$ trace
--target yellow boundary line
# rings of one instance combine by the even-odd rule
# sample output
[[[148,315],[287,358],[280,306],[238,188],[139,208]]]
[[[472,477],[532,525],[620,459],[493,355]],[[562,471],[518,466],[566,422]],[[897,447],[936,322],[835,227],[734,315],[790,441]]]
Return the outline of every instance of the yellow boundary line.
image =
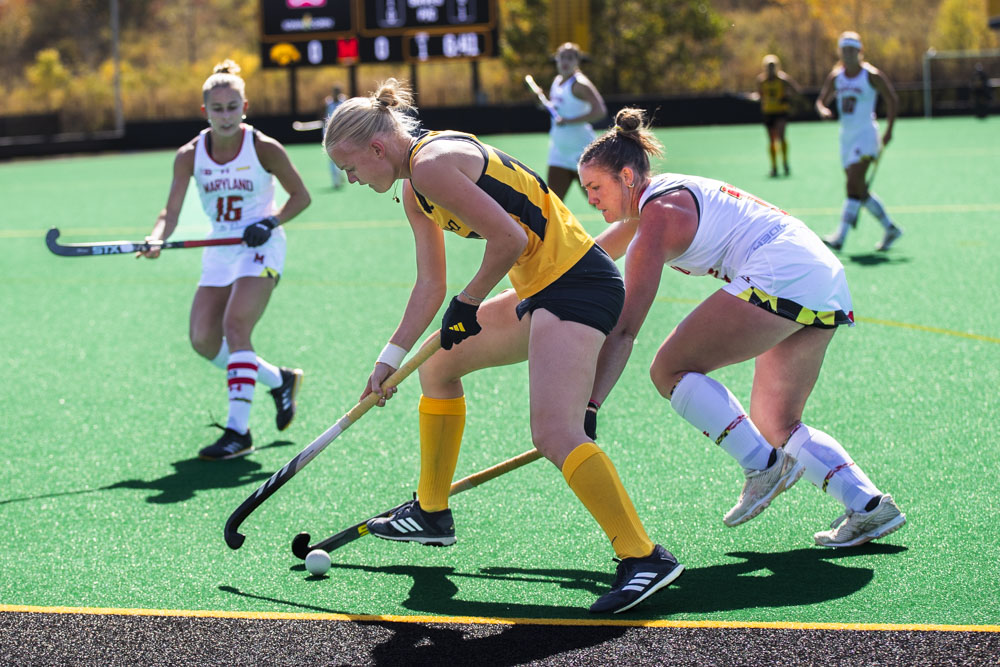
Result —
[[[227,618],[261,620],[292,620],[362,622],[426,623],[441,624],[584,626],[614,626],[668,628],[741,629],[748,628],[808,630],[884,631],[1000,632],[1000,625],[897,624],[855,623],[748,622],[723,621],[610,620],[508,618],[448,616],[357,615],[329,613],[267,612],[200,610],[70,607],[60,606],[50,607],[19,605],[0,605],[0,613],[76,614],[89,615],[185,617],[204,618]]]

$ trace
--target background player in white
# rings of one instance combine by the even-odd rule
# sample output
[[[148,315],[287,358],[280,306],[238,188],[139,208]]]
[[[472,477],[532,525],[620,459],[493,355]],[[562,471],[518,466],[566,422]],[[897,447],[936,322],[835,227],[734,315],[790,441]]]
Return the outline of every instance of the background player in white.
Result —
[[[856,32],[846,31],[837,39],[841,58],[828,75],[817,98],[815,106],[822,119],[834,118],[828,104],[836,97],[840,121],[841,160],[846,173],[846,198],[838,231],[822,239],[834,250],[841,250],[849,230],[855,226],[862,205],[876,217],[885,229],[884,237],[875,250],[887,251],[903,232],[889,217],[880,199],[867,189],[866,174],[873,160],[877,160],[882,149],[890,142],[899,100],[892,85],[883,72],[862,59],[862,46],[860,37]],[[886,105],[886,129],[880,141],[875,109],[880,94]]]
[[[622,109],[615,118],[615,128],[587,147],[580,161],[580,175],[590,201],[612,225],[596,239],[613,258],[625,255],[626,299],[622,315],[602,349],[585,425],[596,435],[596,410],[616,383],[630,355],[633,343],[660,286],[663,267],[668,264],[685,275],[712,275],[727,282],[677,325],[660,347],[649,370],[655,387],[680,415],[712,439],[744,468],[746,482],[737,504],[724,517],[725,524],[733,527],[754,517],[802,475],[847,507],[831,530],[814,534],[816,544],[832,547],[854,546],[897,530],[906,521],[890,495],[880,492],[834,437],[801,422],[803,407],[818,377],[826,350],[838,326],[853,325],[852,303],[842,264],[804,223],[760,199],[720,181],[678,174],[650,175],[649,155],[660,155],[661,147],[649,130],[640,109]],[[749,419],[735,395],[707,373],[754,358],[755,362]]]
[[[557,115],[551,120],[547,176],[546,181],[549,187],[560,199],[564,199],[571,183],[578,178],[577,164],[582,151],[596,136],[591,124],[607,116],[607,109],[604,100],[594,85],[579,69],[582,55],[578,45],[568,42],[561,45],[554,56],[557,68],[557,75],[550,86],[549,99]]]
[[[310,195],[282,145],[243,122],[248,104],[237,64],[226,59],[203,84],[203,107],[209,126],[177,151],[173,168],[173,178],[165,208],[161,212],[147,241],[166,240],[175,229],[189,183],[193,175],[205,211],[212,223],[211,238],[242,236],[244,244],[205,248],[201,274],[190,313],[190,340],[196,352],[228,372],[229,415],[222,436],[213,444],[200,450],[201,459],[230,459],[253,451],[248,421],[257,380],[270,388],[277,407],[276,427],[281,431],[289,425],[296,411],[294,402],[303,374],[299,369],[279,368],[257,356],[251,344],[251,332],[264,311],[283,268],[286,240],[282,225],[310,205]],[[278,210],[274,200],[274,177],[290,196]],[[155,248],[143,254],[155,259],[160,251]]]

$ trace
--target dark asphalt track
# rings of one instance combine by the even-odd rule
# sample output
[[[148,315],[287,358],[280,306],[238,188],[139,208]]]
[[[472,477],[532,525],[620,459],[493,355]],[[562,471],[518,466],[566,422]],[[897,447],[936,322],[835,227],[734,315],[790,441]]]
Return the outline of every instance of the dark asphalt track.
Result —
[[[1000,633],[936,631],[878,631],[662,628],[605,626],[486,625],[298,620],[271,620],[0,612],[0,664],[19,665],[458,665],[574,665],[744,665],[748,666],[799,665],[1000,665]]]

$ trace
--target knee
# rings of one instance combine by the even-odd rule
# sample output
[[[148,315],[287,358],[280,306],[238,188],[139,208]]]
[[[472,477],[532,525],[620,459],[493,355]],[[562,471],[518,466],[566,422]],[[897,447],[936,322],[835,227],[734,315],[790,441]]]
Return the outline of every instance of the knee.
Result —
[[[189,337],[191,345],[195,352],[206,359],[211,360],[215,358],[219,351],[222,342],[221,338],[212,335],[211,333],[194,328],[189,331]]]
[[[658,364],[654,361],[649,370],[651,380],[654,385],[662,397],[669,400],[674,388],[687,371],[678,371],[663,364]]]

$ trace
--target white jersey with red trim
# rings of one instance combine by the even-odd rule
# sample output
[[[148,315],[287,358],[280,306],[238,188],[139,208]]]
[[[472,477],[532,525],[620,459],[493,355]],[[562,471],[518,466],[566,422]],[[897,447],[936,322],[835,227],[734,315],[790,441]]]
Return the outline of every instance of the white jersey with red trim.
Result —
[[[558,125],[553,118],[550,127],[550,148],[548,164],[573,171],[577,170],[577,163],[584,149],[596,136],[593,127],[590,123],[577,123]],[[590,113],[592,107],[590,103],[575,96],[572,91],[577,75],[575,73],[560,82],[557,77],[550,87],[549,98],[560,118],[576,118]]]
[[[640,196],[639,206],[640,212],[649,201],[679,189],[687,190],[695,199],[698,210],[698,229],[689,247],[679,256],[669,261],[672,268],[689,275],[711,275],[728,282],[741,275],[741,268],[754,250],[776,239],[778,235],[793,228],[806,227],[803,223],[775,206],[724,182],[708,178],[679,174],[665,173],[653,177]]]
[[[259,160],[254,143],[255,132],[252,126],[244,124],[241,148],[236,158],[221,165],[213,159],[205,146],[209,129],[203,130],[197,139],[194,167],[194,177],[204,210],[212,224],[212,236],[240,236],[242,229],[251,223],[274,214],[275,210],[274,194],[275,190],[273,175],[266,171]]]
[[[848,77],[842,67],[835,77],[834,82],[841,129],[842,134],[849,135],[854,134],[863,129],[877,128],[875,110],[878,97],[878,92],[871,83],[872,66],[862,61],[860,73],[853,77]]]

